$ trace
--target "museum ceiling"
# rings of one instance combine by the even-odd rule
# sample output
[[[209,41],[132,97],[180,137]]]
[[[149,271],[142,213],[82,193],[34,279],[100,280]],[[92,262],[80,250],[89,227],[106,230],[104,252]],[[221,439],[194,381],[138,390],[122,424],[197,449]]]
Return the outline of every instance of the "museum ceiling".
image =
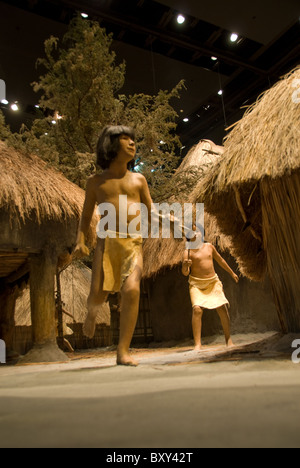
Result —
[[[172,89],[181,79],[185,79],[187,88],[179,102],[174,104],[179,115],[178,131],[183,145],[189,147],[202,138],[212,138],[218,144],[225,134],[225,128],[241,117],[244,108],[254,102],[258,95],[271,86],[284,74],[300,63],[300,8],[298,0],[277,1],[273,0],[254,0],[250,2],[217,0],[209,2],[197,0],[84,0],[9,0],[0,2],[1,20],[0,73],[9,79],[9,86],[20,89],[20,99],[26,100],[29,107],[34,105],[33,91],[18,84],[17,64],[9,64],[8,55],[22,56],[24,65],[23,80],[34,81],[36,72],[33,61],[43,53],[43,41],[52,34],[61,37],[75,12],[85,13],[89,19],[98,21],[114,38],[113,47],[120,61],[125,59],[127,64],[127,77],[124,93],[144,92],[152,94],[161,89]],[[179,14],[186,20],[178,22]],[[33,71],[27,71],[30,65]]]

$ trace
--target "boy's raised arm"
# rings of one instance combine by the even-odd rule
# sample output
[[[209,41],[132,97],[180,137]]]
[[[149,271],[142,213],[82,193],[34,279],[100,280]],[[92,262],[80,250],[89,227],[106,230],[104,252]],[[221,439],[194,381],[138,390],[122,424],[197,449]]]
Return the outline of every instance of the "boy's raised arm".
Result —
[[[192,260],[190,260],[189,255],[189,251],[187,250],[186,249],[183,256],[182,267],[182,274],[185,276],[189,276],[190,272],[190,269],[192,265]]]

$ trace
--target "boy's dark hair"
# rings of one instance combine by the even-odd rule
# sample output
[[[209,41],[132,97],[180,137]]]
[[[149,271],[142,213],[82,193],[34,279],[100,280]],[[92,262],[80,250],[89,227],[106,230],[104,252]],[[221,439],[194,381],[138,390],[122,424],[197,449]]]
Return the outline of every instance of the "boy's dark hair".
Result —
[[[97,165],[101,167],[103,170],[108,169],[113,160],[117,157],[117,154],[119,150],[119,137],[122,135],[126,135],[135,141],[135,134],[134,130],[130,127],[122,126],[106,126],[103,130],[99,138],[96,151],[97,157]],[[128,163],[128,169],[133,169],[135,161],[133,160]]]

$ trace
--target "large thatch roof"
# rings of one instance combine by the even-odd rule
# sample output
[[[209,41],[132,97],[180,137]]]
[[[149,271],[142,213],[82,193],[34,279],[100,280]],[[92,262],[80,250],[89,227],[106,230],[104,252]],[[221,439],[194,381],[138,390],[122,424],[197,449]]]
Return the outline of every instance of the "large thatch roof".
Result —
[[[8,146],[4,142],[0,142],[0,184],[1,188],[0,199],[0,210],[4,210],[8,211],[11,217],[16,217],[24,222],[34,216],[37,223],[41,224],[50,219],[62,221],[69,217],[75,217],[79,219],[84,201],[84,191],[68,180],[59,172],[35,155],[24,154]]]
[[[85,196],[84,191],[68,180],[59,172],[36,156],[22,153],[8,146],[4,142],[0,142],[0,215],[1,219],[0,248],[0,277],[6,277],[18,269],[26,260],[28,253],[33,252],[40,249],[39,240],[41,245],[48,237],[50,242],[56,242],[68,249],[72,247],[76,238],[76,231],[83,205]],[[96,230],[97,216],[94,215],[88,235],[88,242],[92,247],[96,240]]]
[[[174,185],[174,193],[170,193],[167,202],[172,203],[177,202],[182,203],[190,203],[190,191],[195,185],[196,181],[202,180],[208,170],[221,156],[223,151],[222,147],[215,145],[212,141],[206,140],[201,140],[196,146],[191,149],[174,175],[175,184]],[[144,278],[149,278],[168,268],[173,268],[177,266],[181,263],[186,245],[186,241],[181,239],[174,239],[172,236],[171,239],[154,239],[150,238],[145,241],[144,246]],[[205,212],[205,230],[206,240],[216,245],[222,250],[229,249],[229,241],[220,231],[214,217]]]
[[[265,240],[263,236],[262,221],[261,185],[265,179],[275,180],[286,175],[290,175],[300,167],[300,105],[296,98],[296,90],[295,86],[300,78],[300,68],[299,66],[260,97],[254,105],[248,109],[244,116],[233,128],[225,141],[223,158],[213,167],[193,192],[192,197],[193,201],[201,201],[205,203],[206,211],[215,216],[222,231],[225,235],[230,236],[232,243],[231,253],[237,259],[241,272],[253,280],[261,280],[264,276],[267,264],[266,259]]]
[[[214,179],[213,192],[227,190],[228,185],[241,185],[248,182],[260,180],[264,177],[278,178],[299,168],[300,164],[299,150],[300,146],[300,106],[299,99],[300,77],[300,66],[287,75],[270,89],[259,97],[256,103],[247,110],[244,116],[234,127],[226,139],[224,146],[224,157],[213,173],[219,172]]]

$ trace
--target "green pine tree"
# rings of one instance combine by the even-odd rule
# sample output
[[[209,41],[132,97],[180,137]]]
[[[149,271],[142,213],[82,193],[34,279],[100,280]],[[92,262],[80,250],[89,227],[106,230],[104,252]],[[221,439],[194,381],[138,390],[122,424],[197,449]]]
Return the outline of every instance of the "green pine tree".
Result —
[[[17,147],[25,147],[27,151],[36,153],[59,169],[72,181],[83,187],[88,176],[95,171],[95,161],[94,152],[98,136],[105,125],[130,125],[134,127],[137,135],[138,157],[136,170],[143,172],[147,178],[154,198],[160,198],[162,189],[170,178],[179,161],[175,156],[181,143],[175,132],[177,114],[171,104],[172,99],[180,97],[180,92],[184,87],[183,80],[172,91],[161,91],[155,96],[140,94],[126,96],[119,94],[125,82],[126,63],[116,64],[116,55],[111,49],[113,38],[96,22],[86,21],[79,14],[70,24],[61,44],[57,38],[51,37],[45,43],[45,58],[38,60],[38,65],[42,65],[46,71],[33,86],[36,93],[41,93],[40,107],[45,113],[36,119],[30,129],[24,127],[9,140]]]

